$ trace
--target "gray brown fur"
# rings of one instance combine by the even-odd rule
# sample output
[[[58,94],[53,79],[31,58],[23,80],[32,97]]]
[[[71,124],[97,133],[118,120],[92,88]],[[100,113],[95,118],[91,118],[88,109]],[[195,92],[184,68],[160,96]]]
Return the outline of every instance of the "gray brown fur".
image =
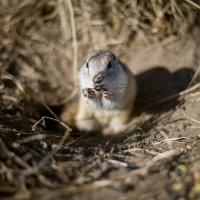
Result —
[[[101,131],[103,135],[114,135],[122,133],[126,127],[129,120],[134,107],[134,103],[137,91],[137,87],[134,75],[130,71],[127,67],[120,62],[112,52],[106,51],[100,50],[102,51],[96,51],[90,54],[89,55],[85,64],[80,68],[79,75],[80,92],[79,96],[79,104],[78,111],[75,117],[75,123],[77,127],[80,131]],[[98,74],[102,77],[102,81],[99,84],[102,90],[98,91],[95,90],[95,84],[92,79]],[[109,61],[111,66],[112,67],[108,68]]]

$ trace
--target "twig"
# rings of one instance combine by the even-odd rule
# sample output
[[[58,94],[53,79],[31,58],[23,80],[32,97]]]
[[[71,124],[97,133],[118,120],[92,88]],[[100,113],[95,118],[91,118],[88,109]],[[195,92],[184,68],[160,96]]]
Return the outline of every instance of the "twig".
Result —
[[[40,124],[43,120],[47,119],[60,123],[64,128],[65,126],[65,128],[69,133],[71,130],[71,128],[69,127],[64,123],[58,119],[50,118],[52,117],[43,116],[42,118],[35,123],[32,127],[33,130],[35,130],[39,123]]]
[[[71,24],[72,38],[73,54],[73,77],[75,81],[77,79],[75,78],[77,73],[78,59],[78,48],[77,41],[76,30],[76,26],[75,21],[73,8],[72,1],[70,0],[64,0],[64,4],[66,8],[67,6],[69,11]]]
[[[64,34],[66,41],[68,37],[67,28],[68,26],[66,10],[69,10],[70,20],[71,31],[72,39],[72,44],[73,64],[73,68],[72,66],[73,72],[73,76],[74,90],[69,94],[67,98],[64,99],[61,103],[61,104],[65,104],[75,97],[77,93],[77,77],[78,59],[78,48],[76,31],[76,27],[74,13],[73,6],[71,0],[60,0],[60,2],[59,4],[61,8],[59,9],[60,11],[61,25],[63,34],[63,36]],[[64,6],[64,9],[62,8],[62,2]]]
[[[194,97],[200,95],[200,91],[198,92],[197,92],[190,94],[190,97]]]
[[[1,77],[1,79],[8,79],[13,81],[16,85],[20,91],[20,92],[24,93],[25,91],[23,86],[21,82],[13,76],[7,72],[5,72],[7,71],[3,72],[7,74],[2,74]]]
[[[196,3],[190,0],[184,0],[189,3],[195,7],[199,9],[200,9],[200,5],[199,5]]]
[[[58,6],[60,18],[60,24],[63,38],[65,42],[69,39],[70,35],[68,27],[69,26],[66,13],[65,10],[65,6],[63,0],[59,0]]]
[[[180,141],[185,140],[190,140],[190,138],[188,137],[179,137],[177,138],[173,138],[165,139],[161,141],[153,143],[153,145],[156,145],[167,142],[168,143],[172,142],[176,142],[183,143]]]
[[[128,167],[128,164],[124,162],[116,160],[110,159],[106,161],[108,161],[108,162],[116,166],[121,167]]]
[[[53,188],[54,184],[50,181],[43,175],[41,174],[37,174],[37,176],[40,182],[47,187]]]
[[[190,87],[196,79],[200,73],[200,64],[197,69],[196,69],[194,74],[188,86]]]
[[[131,153],[137,151],[141,151],[139,152],[143,151],[142,152],[150,154],[155,156],[156,155],[160,154],[159,153],[155,151],[141,148],[133,148],[129,149],[123,151],[126,153]]]
[[[200,129],[200,126],[190,126],[187,128],[196,129]]]
[[[67,130],[62,138],[57,145],[55,149],[54,149],[45,156],[38,164],[37,169],[38,169],[42,168],[47,161],[60,149],[69,135],[69,130]]]
[[[53,155],[60,149],[67,138],[68,137],[71,130],[67,125],[60,121],[56,119],[48,117],[43,117],[35,124],[34,124],[32,128],[35,129],[38,124],[45,119],[49,119],[55,121],[59,123],[63,126],[64,126],[66,130],[64,135],[58,143],[55,149],[54,149],[50,152],[42,159],[40,161],[37,166],[23,172],[23,176],[27,176],[33,174],[37,174],[37,173],[46,163],[50,158],[52,158]]]
[[[28,164],[15,154],[12,152],[11,152],[8,150],[3,142],[3,141],[0,137],[0,150],[1,154],[5,155],[6,157],[12,160],[16,163],[21,167],[26,168],[24,169],[29,169],[31,168]]]
[[[20,140],[16,141],[17,144],[29,143],[37,140],[41,140],[47,138],[47,137],[51,137],[53,135],[43,134],[38,134],[36,135],[32,135],[28,137],[26,137]]]
[[[0,132],[9,133],[14,133],[15,135],[18,134],[25,135],[29,135],[32,133],[28,132],[25,132],[20,130],[20,131],[15,130],[10,128],[0,128]],[[13,121],[15,121],[14,119]]]
[[[152,160],[147,163],[147,168],[151,167],[154,164],[159,161],[164,159],[168,159],[167,158],[176,156],[180,154],[180,151],[177,149],[171,149],[171,150],[161,153],[154,157],[153,158]]]
[[[72,194],[74,193],[86,191],[101,188],[111,186],[119,184],[119,181],[124,181],[136,175],[146,175],[148,172],[149,168],[153,166],[155,163],[160,161],[166,159],[172,158],[179,155],[180,153],[180,151],[176,149],[174,149],[158,154],[157,156],[153,157],[153,159],[147,163],[147,165],[142,168],[134,170],[133,170],[129,172],[114,176],[114,178],[106,179],[92,182],[92,183],[75,186],[71,186],[53,190],[54,191],[48,191],[48,193],[44,194],[46,195],[42,194],[44,198],[42,199],[56,199],[58,196],[68,194]],[[40,194],[35,196],[40,196]]]
[[[172,145],[169,141],[170,139],[168,135],[166,134],[164,130],[158,130],[157,132],[165,138],[165,142],[166,141],[169,148],[170,149],[172,149]]]
[[[190,120],[196,123],[200,124],[200,121],[199,121],[188,116],[187,116],[185,112],[184,113],[185,117]]]

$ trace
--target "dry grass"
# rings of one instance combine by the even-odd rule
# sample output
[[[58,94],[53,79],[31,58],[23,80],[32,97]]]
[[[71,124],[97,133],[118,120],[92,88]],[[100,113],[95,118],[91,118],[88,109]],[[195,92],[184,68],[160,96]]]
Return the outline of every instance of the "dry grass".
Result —
[[[185,1],[172,0],[168,1],[157,1],[153,0],[149,1],[116,1],[105,1],[101,0],[97,1],[74,1],[66,0],[54,1],[56,0],[24,1],[4,1],[0,3],[0,10],[1,14],[0,19],[1,26],[0,31],[1,32],[0,63],[1,69],[8,71],[26,85],[31,88],[36,95],[42,100],[54,104],[59,104],[66,99],[65,94],[72,90],[74,84],[72,80],[76,73],[78,67],[83,61],[83,57],[90,51],[94,49],[105,48],[114,49],[119,52],[127,48],[145,46],[162,40],[173,35],[182,35],[186,33],[189,28],[198,23],[198,8],[192,4]],[[69,76],[69,74],[74,74],[74,76]]]
[[[142,1],[120,0],[107,1],[103,0],[96,1],[44,0],[13,0],[0,2],[0,38],[1,42],[0,49],[0,162],[0,193],[7,199],[58,199],[65,195],[109,186],[118,187],[124,180],[130,184],[138,176],[147,176],[153,168],[160,170],[159,163],[171,163],[177,156],[181,156],[181,151],[174,149],[173,142],[182,145],[194,141],[192,137],[170,137],[166,134],[161,134],[162,127],[153,128],[144,130],[129,130],[135,135],[112,142],[102,137],[97,141],[93,138],[92,142],[87,141],[86,135],[78,136],[72,136],[69,127],[58,120],[56,116],[47,105],[59,105],[74,96],[74,76],[85,55],[88,51],[98,48],[109,48],[120,52],[124,49],[133,48],[136,44],[143,47],[164,40],[172,35],[178,37],[186,34],[189,29],[198,24],[199,11],[198,6],[192,1],[186,1],[172,0],[168,1],[146,0]],[[192,87],[178,94],[169,97],[148,107],[154,106],[178,97],[184,98],[200,88],[198,83]],[[48,117],[42,117],[38,109],[38,103],[47,109],[54,118]],[[112,170],[116,171],[118,175],[109,175]],[[149,140],[149,131],[153,131]]]

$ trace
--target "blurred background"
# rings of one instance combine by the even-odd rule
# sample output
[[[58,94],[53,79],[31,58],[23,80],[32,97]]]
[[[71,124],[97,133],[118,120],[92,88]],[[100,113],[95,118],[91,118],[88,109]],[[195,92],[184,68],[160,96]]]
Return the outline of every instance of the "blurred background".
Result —
[[[199,154],[200,92],[200,0],[0,0],[0,7],[0,179],[0,199],[14,200],[29,199],[97,199],[173,199],[200,199],[200,159]],[[129,66],[130,70],[136,75],[139,91],[136,103],[135,116],[127,128],[131,135],[112,140],[98,136],[90,137],[73,129],[74,135],[68,132],[66,125],[57,120],[50,108],[59,115],[63,104],[74,96],[78,69],[84,62],[88,53],[100,49],[110,50]],[[41,119],[41,116],[51,116],[52,118]]]
[[[134,72],[136,73],[146,69],[150,65],[154,65],[158,63],[153,62],[150,64],[151,60],[162,60],[162,55],[152,55],[151,53],[146,57],[144,51],[149,50],[154,52],[156,47],[161,47],[185,37],[189,32],[194,37],[198,38],[200,31],[193,31],[199,24],[199,10],[198,1],[184,0],[145,0],[141,1],[137,0],[99,0],[95,1],[89,0],[5,0],[0,2],[0,66],[1,72],[8,72],[19,80],[38,96],[37,97],[48,104],[55,105],[62,103],[73,89],[73,78],[76,74],[77,69],[83,62],[89,52],[98,49],[107,49],[112,51],[124,61],[130,65],[130,63],[136,66]],[[177,50],[175,54],[181,50],[184,46],[185,50],[181,57],[186,56],[185,52],[189,51],[189,61],[196,50],[194,48],[197,41],[185,45],[175,45]],[[164,62],[167,63],[174,59],[170,57]],[[176,57],[175,60],[181,60]],[[187,37],[184,41],[188,41]],[[174,45],[170,48],[174,49]],[[165,58],[165,52],[163,54]]]

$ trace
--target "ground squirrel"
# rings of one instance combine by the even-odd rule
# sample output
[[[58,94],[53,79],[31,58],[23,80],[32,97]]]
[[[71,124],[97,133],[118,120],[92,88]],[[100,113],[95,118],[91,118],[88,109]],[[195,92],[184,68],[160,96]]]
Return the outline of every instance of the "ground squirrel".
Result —
[[[115,135],[120,133],[124,130],[132,112],[137,89],[135,78],[134,76],[126,66],[120,62],[112,52],[108,51],[101,50],[99,51],[95,51],[88,55],[88,57],[86,61],[80,69],[78,74],[80,90],[79,103],[78,111],[75,116],[75,123],[77,128],[81,131],[100,131],[104,135]],[[66,117],[65,113],[62,118],[67,123]]]

